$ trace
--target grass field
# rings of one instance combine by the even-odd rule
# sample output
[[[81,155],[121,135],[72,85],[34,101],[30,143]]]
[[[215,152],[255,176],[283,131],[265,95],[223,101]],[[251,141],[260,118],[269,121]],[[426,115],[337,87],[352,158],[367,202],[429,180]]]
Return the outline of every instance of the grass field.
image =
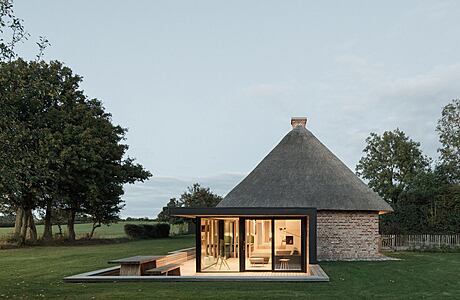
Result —
[[[128,223],[133,224],[142,224],[148,222],[132,221],[127,222],[125,221],[116,223],[109,225],[111,226],[104,225],[101,227],[96,229],[94,237],[97,238],[122,238],[127,236],[124,232],[124,224]],[[92,228],[92,224],[76,224],[75,229],[77,236],[83,236],[90,232]],[[0,239],[7,237],[8,235],[12,233],[13,228],[0,228]],[[37,233],[41,236],[43,232],[43,225],[37,225]],[[58,233],[59,231],[57,226],[53,226],[53,233]],[[63,231],[66,232],[66,226],[61,226]]]
[[[403,259],[399,261],[373,262],[325,262],[321,264],[332,280],[328,283],[256,283],[252,282],[224,283],[153,283],[105,283],[77,284],[63,283],[62,277],[109,266],[107,260],[135,255],[164,254],[169,251],[194,245],[194,236],[181,236],[168,239],[135,241],[105,245],[50,247],[40,247],[6,250],[0,250],[0,299],[18,298],[23,299],[152,299],[358,299],[427,299],[458,299],[460,295],[460,253],[431,253],[399,252],[390,255]]]

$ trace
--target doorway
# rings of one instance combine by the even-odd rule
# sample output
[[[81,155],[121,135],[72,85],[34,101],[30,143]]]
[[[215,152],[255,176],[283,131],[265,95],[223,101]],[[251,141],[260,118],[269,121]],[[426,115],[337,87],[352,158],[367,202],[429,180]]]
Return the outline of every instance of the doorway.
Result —
[[[246,219],[245,222],[245,250],[244,260],[245,270],[257,271],[268,270],[272,270],[272,244],[273,240],[272,229],[272,219]]]
[[[305,218],[240,218],[240,245],[242,245],[240,252],[240,271],[244,271],[305,272],[308,259],[307,250],[306,225]]]
[[[239,235],[239,223],[237,218],[201,218],[200,223],[200,242],[201,246],[200,265],[201,272],[239,272]]]

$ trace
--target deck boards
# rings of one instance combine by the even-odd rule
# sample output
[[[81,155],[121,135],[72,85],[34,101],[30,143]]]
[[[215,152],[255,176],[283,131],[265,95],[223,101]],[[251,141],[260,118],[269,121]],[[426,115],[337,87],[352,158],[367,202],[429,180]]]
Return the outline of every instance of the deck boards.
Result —
[[[193,273],[191,268],[186,268],[188,262],[181,266],[181,276],[104,276],[100,274],[102,273],[114,272],[117,267],[80,274],[64,278],[64,282],[103,282],[126,281],[132,281],[130,282],[141,281],[151,282],[160,281],[172,281],[176,282],[183,281],[193,282],[200,281],[281,281],[287,282],[289,281],[314,282],[328,282],[329,278],[327,275],[319,265],[310,265],[310,274],[298,272],[233,272],[211,273],[195,273],[193,267]],[[194,264],[196,260],[192,259],[193,263]]]

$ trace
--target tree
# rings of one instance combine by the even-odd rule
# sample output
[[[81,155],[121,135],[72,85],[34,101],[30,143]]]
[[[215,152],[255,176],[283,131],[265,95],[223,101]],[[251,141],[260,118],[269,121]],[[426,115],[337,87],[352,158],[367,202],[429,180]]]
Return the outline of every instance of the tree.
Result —
[[[181,207],[197,208],[206,207],[215,207],[222,199],[222,197],[215,194],[211,192],[209,187],[202,187],[197,182],[190,187],[188,187],[186,191],[180,196],[179,202]]]
[[[23,20],[19,18],[14,15],[13,6],[13,0],[0,0],[0,61],[10,61],[17,57],[15,50],[16,45],[22,41],[27,39],[29,35],[26,31],[23,25]]]
[[[175,223],[180,222],[181,219],[170,216],[170,209],[178,207],[195,208],[211,207],[215,207],[222,199],[222,197],[215,194],[210,191],[210,188],[201,187],[197,182],[191,186],[180,196],[179,200],[176,200],[176,198],[172,198],[157,216],[157,220],[162,222]]]
[[[45,63],[34,62],[28,63],[18,58],[18,60],[6,63],[0,62],[0,113],[0,193],[7,204],[16,209],[15,235],[20,243],[24,243],[28,230],[32,241],[35,241],[37,236],[32,211],[41,205],[44,198],[48,191],[48,183],[52,176],[49,166],[48,156],[43,150],[43,141],[47,139],[47,133],[43,128],[46,123],[46,113],[53,104],[55,91],[48,79],[50,69]]]
[[[101,224],[106,224],[117,219],[118,214],[122,207],[123,185],[146,180],[152,175],[129,157],[125,157],[128,146],[122,143],[125,137],[127,130],[117,125],[112,124],[111,115],[107,113],[99,100],[95,99],[80,99],[69,99],[59,108],[62,115],[58,131],[60,139],[56,150],[58,154],[58,161],[56,173],[57,190],[56,197],[60,199],[61,208],[68,212],[68,238],[73,241],[75,237],[74,223],[76,214],[81,212],[90,216],[94,224],[92,232]]]
[[[440,154],[440,170],[447,178],[452,183],[460,183],[460,99],[456,99],[444,107],[436,129],[439,135],[439,139],[442,146],[438,151]]]
[[[404,132],[397,129],[393,131],[387,131],[380,135],[372,132],[366,140],[367,145],[363,151],[364,155],[360,160],[356,168],[357,174],[367,180],[369,186],[390,204],[396,204],[401,198],[403,192],[407,191],[411,183],[421,172],[425,172],[429,166],[430,160],[424,155],[420,149],[420,144],[407,137]]]
[[[431,216],[432,230],[435,233],[458,234],[460,230],[460,186],[456,184],[452,184],[445,187],[442,192],[437,197],[431,208],[432,212]]]
[[[175,208],[180,207],[179,201],[175,198],[171,198],[167,204],[163,207],[161,212],[159,213],[157,217],[157,221],[162,222],[173,224],[179,223],[183,221],[181,218],[172,217],[170,212],[171,208]]]
[[[16,231],[22,244],[25,240],[28,227],[32,240],[36,239],[36,233],[32,211],[38,208],[45,209],[45,225],[44,238],[50,238],[52,234],[51,229],[52,211],[56,209],[66,210],[68,217],[68,227],[69,239],[75,239],[74,224],[76,213],[88,213],[96,222],[106,223],[112,221],[122,207],[123,184],[146,180],[151,174],[129,157],[125,157],[128,146],[122,143],[125,137],[126,129],[112,123],[110,114],[106,112],[100,101],[96,99],[88,99],[79,87],[81,77],[73,74],[71,69],[56,61],[46,63],[42,61],[28,62],[19,59],[8,63],[0,63],[0,153],[0,193],[3,202],[17,209]]]

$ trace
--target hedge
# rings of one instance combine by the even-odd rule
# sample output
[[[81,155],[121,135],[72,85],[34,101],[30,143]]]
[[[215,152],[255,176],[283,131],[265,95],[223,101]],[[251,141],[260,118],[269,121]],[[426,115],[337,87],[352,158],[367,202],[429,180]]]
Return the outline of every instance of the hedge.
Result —
[[[130,237],[136,239],[164,238],[169,237],[170,225],[165,223],[159,223],[155,224],[125,224],[124,227],[125,233]]]

